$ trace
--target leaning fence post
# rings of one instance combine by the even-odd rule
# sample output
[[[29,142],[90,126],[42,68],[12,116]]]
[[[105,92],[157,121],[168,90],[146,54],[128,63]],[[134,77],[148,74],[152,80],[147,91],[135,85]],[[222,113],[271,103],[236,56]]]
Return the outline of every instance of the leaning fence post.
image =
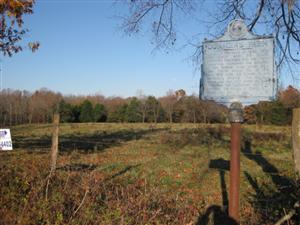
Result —
[[[51,173],[55,171],[56,167],[57,158],[58,152],[58,140],[59,126],[59,122],[60,118],[59,114],[54,114],[53,121],[53,128],[52,139],[51,156]]]
[[[292,140],[294,156],[295,168],[296,173],[300,174],[300,108],[296,108],[298,109],[293,109],[293,113],[292,130]]]
[[[49,176],[48,174],[47,181],[45,194],[46,202],[48,199],[48,190],[50,182],[50,180],[54,172],[55,172],[57,159],[58,151],[58,143],[59,125],[60,115],[58,114],[54,114],[53,119],[53,128],[52,139],[51,154],[50,152],[51,157],[50,166],[51,166]]]

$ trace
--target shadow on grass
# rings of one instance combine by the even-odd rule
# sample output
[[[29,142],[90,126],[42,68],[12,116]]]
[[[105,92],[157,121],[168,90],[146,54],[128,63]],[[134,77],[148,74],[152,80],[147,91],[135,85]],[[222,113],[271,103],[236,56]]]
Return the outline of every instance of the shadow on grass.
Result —
[[[95,170],[98,166],[93,164],[75,163],[71,163],[73,164],[70,164],[63,166],[57,168],[57,170],[70,171],[91,171]]]
[[[244,146],[243,150],[242,148],[242,153],[243,153],[245,157],[257,163],[262,169],[265,173],[269,174],[273,182],[277,187],[288,186],[292,184],[291,180],[289,178],[279,175],[279,170],[264,157],[263,156],[261,152],[254,152],[252,151],[251,142],[249,141],[245,141]]]
[[[209,164],[209,168],[218,170],[220,176],[220,180],[222,195],[222,207],[217,205],[212,205],[208,208],[204,214],[199,217],[197,222],[196,225],[207,225],[211,224],[218,225],[238,225],[238,223],[232,218],[228,216],[228,195],[226,186],[225,173],[225,172],[229,171],[230,167],[230,165],[229,161],[222,159],[224,158],[218,158],[220,159],[211,160]]]
[[[113,180],[115,178],[120,176],[133,169],[137,168],[141,166],[141,164],[137,164],[135,165],[131,165],[127,166],[122,170],[105,179],[104,182],[107,182]]]
[[[292,210],[295,203],[300,197],[299,185],[291,178],[280,175],[280,171],[271,163],[259,152],[253,152],[251,146],[251,141],[245,141],[244,148],[241,150],[245,157],[257,163],[257,165],[261,167],[264,173],[268,175],[272,179],[273,185],[269,184],[265,182],[258,182],[258,179],[247,172],[244,172],[245,176],[255,192],[250,194],[248,201],[252,204],[256,214],[257,214],[261,217],[260,220],[263,221],[263,224],[272,224],[278,220],[287,213]],[[290,220],[293,221],[291,224],[299,224],[300,219],[299,216],[299,212]]]
[[[74,164],[70,164],[60,167],[58,167],[57,170],[70,171],[79,171],[83,172],[92,171],[101,168],[100,171],[101,170],[105,170],[110,168],[108,167],[102,168],[103,167],[92,164],[76,163],[72,163]],[[114,174],[113,174],[105,179],[104,178],[104,182],[110,181],[111,180],[126,173],[127,172],[140,166],[142,164],[137,164],[135,165],[131,165],[127,166],[123,169]]]
[[[222,196],[222,201],[223,211],[226,213],[228,213],[228,203],[229,203],[225,177],[225,172],[229,172],[230,168],[230,162],[227,160],[222,159],[224,158],[218,158],[220,159],[211,160],[209,164],[209,168],[219,170],[221,188]]]
[[[206,210],[205,214],[200,217],[199,218],[196,224],[197,225],[211,225],[209,224],[216,225],[238,225],[238,223],[233,219],[228,216],[227,213],[223,211],[221,207],[217,205],[212,205]]]
[[[84,135],[86,134],[80,134],[64,135],[59,137],[59,150],[61,153],[66,152],[77,150],[86,153],[90,153],[102,151],[110,147],[119,146],[123,143],[133,140],[138,140],[142,138],[146,135],[150,133],[160,132],[158,131],[166,130],[166,128],[158,128],[160,129],[142,130],[137,131],[131,130],[123,130],[110,133],[102,132],[96,132],[92,134]],[[20,148],[29,149],[31,152],[35,149],[44,150],[48,151],[51,147],[51,136],[43,136],[38,138],[22,138],[24,137],[15,138],[14,148]]]
[[[274,224],[285,215],[294,210],[297,213],[289,220],[290,224],[296,225],[300,224],[300,208],[294,208],[295,203],[300,200],[300,194],[299,183],[292,179],[292,178],[281,175],[279,169],[259,152],[253,152],[252,150],[250,141],[245,141],[244,148],[241,150],[243,155],[250,160],[254,161],[271,180],[271,184],[267,182],[259,182],[259,178],[256,177],[245,171],[244,173],[247,179],[254,191],[254,193],[249,193],[246,200],[249,201],[253,207],[255,215],[257,218],[257,224]],[[209,164],[209,168],[218,170],[220,177],[220,182],[222,193],[223,207],[217,205],[213,205],[208,208],[204,214],[199,217],[197,224],[200,225],[217,224],[215,225],[231,224],[233,225],[238,223],[228,216],[228,196],[225,178],[225,173],[230,170],[230,162],[221,158],[217,159],[211,160]]]

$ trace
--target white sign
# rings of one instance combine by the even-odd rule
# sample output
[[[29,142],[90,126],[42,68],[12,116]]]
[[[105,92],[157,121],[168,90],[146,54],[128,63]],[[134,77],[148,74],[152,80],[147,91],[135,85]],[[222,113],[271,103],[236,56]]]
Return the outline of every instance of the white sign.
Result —
[[[245,24],[239,20],[234,20],[229,25],[227,31],[222,37],[212,41],[205,41],[203,44],[203,60],[200,93],[201,99],[207,100],[211,100],[228,105],[234,101],[238,101],[245,105],[254,104],[260,101],[269,101],[275,99],[277,91],[277,77],[274,58],[274,38],[271,36],[257,36],[249,32]]]
[[[11,136],[10,130],[8,129],[0,129],[0,150],[13,150]]]

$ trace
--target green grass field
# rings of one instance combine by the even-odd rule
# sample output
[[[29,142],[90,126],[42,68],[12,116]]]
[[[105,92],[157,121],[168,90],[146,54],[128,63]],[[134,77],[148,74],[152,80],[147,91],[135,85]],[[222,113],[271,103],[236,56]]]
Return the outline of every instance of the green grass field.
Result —
[[[230,224],[230,220],[226,215],[229,185],[230,131],[229,125],[169,124],[107,124],[60,124],[59,154],[57,170],[50,180],[47,198],[45,194],[47,179],[50,169],[51,125],[26,125],[11,127],[14,151],[0,153],[0,224]],[[243,130],[241,161],[241,195],[240,206],[241,224],[272,224],[291,209],[299,194],[295,181],[290,132],[290,127],[265,126],[261,127],[244,125]],[[295,217],[289,224],[297,224]]]

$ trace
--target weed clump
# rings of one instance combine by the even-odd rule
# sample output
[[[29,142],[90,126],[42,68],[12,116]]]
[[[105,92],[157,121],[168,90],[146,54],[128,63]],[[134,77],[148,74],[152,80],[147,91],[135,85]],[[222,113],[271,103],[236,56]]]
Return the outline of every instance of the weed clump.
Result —
[[[264,146],[269,147],[275,144],[284,143],[286,143],[287,147],[290,143],[290,138],[285,133],[281,132],[271,132],[253,131],[251,132],[247,130],[244,130],[242,133],[242,143],[246,145],[259,146]]]
[[[159,192],[155,187],[152,188],[140,179],[131,184],[126,183],[123,179],[114,179],[95,172],[89,172],[84,175],[79,172],[74,172],[56,171],[56,175],[51,178],[49,189],[48,200],[45,199],[45,183],[36,182],[32,180],[29,184],[25,177],[21,177],[20,171],[11,172],[7,171],[1,174],[1,193],[0,204],[5,206],[0,209],[1,224],[148,224],[185,224],[191,222],[198,212],[195,206],[188,204],[186,200],[182,198],[176,199]],[[38,174],[40,181],[44,180],[42,174]],[[14,175],[13,180],[10,175]],[[4,184],[8,188],[3,188]]]

